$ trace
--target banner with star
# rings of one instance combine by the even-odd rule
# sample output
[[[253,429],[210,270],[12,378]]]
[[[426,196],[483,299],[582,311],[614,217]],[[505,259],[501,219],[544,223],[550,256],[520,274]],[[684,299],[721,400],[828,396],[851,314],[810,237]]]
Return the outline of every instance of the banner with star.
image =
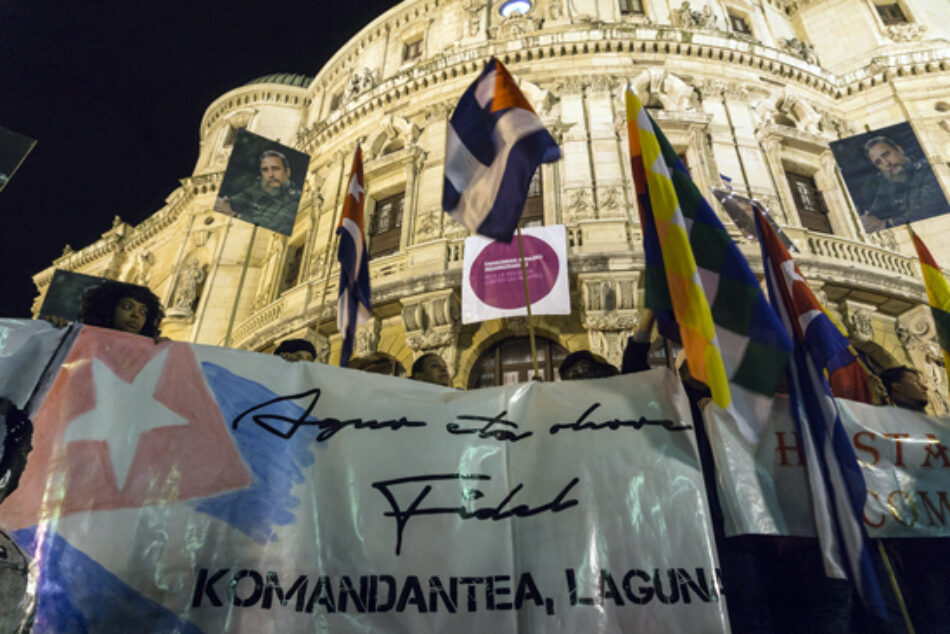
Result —
[[[35,354],[21,363],[42,366],[53,379],[45,397],[26,409],[33,421],[32,446],[15,490],[0,503],[0,525],[19,564],[0,568],[0,575],[29,576],[20,595],[0,598],[27,613],[35,609],[35,632],[490,631],[728,631],[727,618],[689,408],[679,381],[666,370],[573,383],[531,383],[463,392],[428,384],[312,363],[289,363],[275,356],[178,342],[155,343],[149,338],[83,326],[61,364]],[[13,378],[0,372],[0,395]]]

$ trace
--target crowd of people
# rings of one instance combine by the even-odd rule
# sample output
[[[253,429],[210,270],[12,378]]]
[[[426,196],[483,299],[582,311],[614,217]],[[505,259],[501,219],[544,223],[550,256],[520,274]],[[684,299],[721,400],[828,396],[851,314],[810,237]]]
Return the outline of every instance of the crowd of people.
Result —
[[[684,354],[679,354],[674,364],[690,403],[706,488],[733,632],[906,632],[893,591],[885,585],[890,621],[883,621],[866,613],[848,581],[826,578],[817,539],[751,535],[728,537],[724,534],[722,511],[718,500],[716,470],[701,411],[710,395],[709,389],[691,376]],[[889,547],[901,586],[915,615],[917,632],[938,632],[950,621],[946,598],[950,588],[944,566],[934,554],[947,553],[946,540],[930,539],[890,540]],[[106,281],[85,291],[78,314],[82,323],[162,340],[159,327],[165,313],[158,298],[146,288]],[[620,369],[585,350],[570,353],[557,368],[561,380],[595,379],[650,370],[649,354],[655,321],[652,311],[647,311],[636,332],[627,340]],[[15,488],[30,448],[31,426],[25,416],[4,398],[0,405],[7,427],[0,464],[0,502]],[[901,366],[886,370],[880,376],[891,405],[924,413],[928,403],[927,389],[917,369]],[[446,386],[452,381],[442,357],[430,353],[421,355],[412,365],[410,379]],[[305,339],[282,340],[273,353],[288,362],[317,362],[315,345]],[[53,325],[64,326],[65,320],[52,318]],[[881,568],[879,576],[885,580],[888,574]],[[371,363],[363,370],[378,371]]]

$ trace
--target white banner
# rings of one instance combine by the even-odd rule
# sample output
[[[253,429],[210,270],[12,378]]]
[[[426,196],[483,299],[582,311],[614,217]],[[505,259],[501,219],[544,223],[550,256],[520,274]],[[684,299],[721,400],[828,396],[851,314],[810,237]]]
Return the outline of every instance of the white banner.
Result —
[[[41,320],[24,320],[0,318],[0,386],[2,390],[1,396],[8,398],[19,408],[24,408],[37,387],[48,361],[53,357],[61,342],[67,335],[69,329],[56,329],[48,322]]]
[[[871,537],[950,537],[950,417],[932,417],[899,408],[875,406],[837,399],[840,415],[862,469],[868,493],[864,511],[864,523]],[[800,441],[791,419],[787,399],[776,399],[758,448],[754,448],[744,441],[728,413],[715,406],[706,406],[704,416],[719,474],[720,498],[728,534],[775,534],[801,536],[815,535]]]
[[[462,288],[462,320],[464,324],[505,317],[522,316],[527,314],[522,269],[517,235],[509,245],[480,236],[472,236],[465,239]],[[525,265],[533,314],[571,314],[567,264],[566,234],[564,225],[526,228],[522,230]]]
[[[463,392],[428,384],[311,363],[288,363],[277,357],[184,343],[155,343],[142,337],[87,327],[79,335],[34,420],[33,449],[17,490],[0,505],[0,523],[32,561],[37,603],[37,631],[298,632],[723,632],[728,626],[688,405],[678,380],[665,370],[575,383],[535,383]]]

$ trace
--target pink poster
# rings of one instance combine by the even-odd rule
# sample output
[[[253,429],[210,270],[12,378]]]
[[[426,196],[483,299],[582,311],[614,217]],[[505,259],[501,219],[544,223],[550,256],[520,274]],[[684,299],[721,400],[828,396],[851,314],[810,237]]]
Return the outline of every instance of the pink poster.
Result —
[[[472,323],[496,318],[526,315],[525,288],[517,237],[507,244],[478,236],[466,238],[463,274],[462,301],[462,323]],[[526,276],[533,314],[570,314],[570,306],[567,273],[566,242],[565,228],[560,226],[526,228],[522,232]]]

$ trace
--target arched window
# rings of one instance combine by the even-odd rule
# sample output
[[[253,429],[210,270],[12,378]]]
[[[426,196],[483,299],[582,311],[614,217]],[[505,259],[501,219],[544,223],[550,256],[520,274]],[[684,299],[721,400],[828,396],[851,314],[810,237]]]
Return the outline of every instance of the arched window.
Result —
[[[502,340],[491,347],[480,356],[473,368],[469,380],[469,389],[473,389],[519,383],[529,381],[534,375],[529,337],[513,337]],[[558,381],[557,368],[567,355],[567,351],[554,341],[541,337],[536,337],[539,369],[545,381]]]

